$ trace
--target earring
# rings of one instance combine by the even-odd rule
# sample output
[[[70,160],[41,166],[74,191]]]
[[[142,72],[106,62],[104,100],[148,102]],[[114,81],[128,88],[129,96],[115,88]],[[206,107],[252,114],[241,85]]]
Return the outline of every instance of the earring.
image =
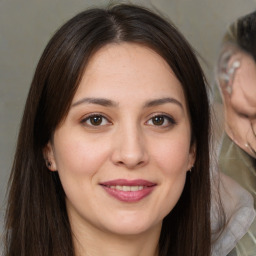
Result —
[[[241,61],[237,60],[236,61],[235,60],[229,70],[227,70],[228,75],[229,79],[227,83],[226,90],[231,96],[232,92],[232,87],[233,83],[236,70],[240,67],[240,62]]]
[[[192,166],[189,170],[190,174],[192,171],[193,166],[194,167],[192,164]]]
[[[52,166],[50,165],[52,165],[50,161],[47,161],[47,166],[50,167]]]

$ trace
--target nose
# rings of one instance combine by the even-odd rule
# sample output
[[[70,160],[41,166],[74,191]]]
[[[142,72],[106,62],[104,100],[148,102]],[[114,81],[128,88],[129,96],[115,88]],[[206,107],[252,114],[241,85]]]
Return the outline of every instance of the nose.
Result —
[[[149,155],[147,149],[146,142],[142,133],[139,128],[134,125],[129,127],[121,128],[117,131],[113,139],[113,150],[111,158],[112,158],[112,162],[116,165],[125,167],[128,169],[135,169],[144,166],[148,163],[149,159]]]

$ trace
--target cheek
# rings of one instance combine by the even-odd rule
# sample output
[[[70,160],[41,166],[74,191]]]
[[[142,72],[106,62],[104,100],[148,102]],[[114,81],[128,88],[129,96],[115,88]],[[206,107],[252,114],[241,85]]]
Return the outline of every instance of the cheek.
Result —
[[[83,138],[78,139],[71,136],[64,141],[59,139],[55,146],[55,156],[57,168],[61,182],[67,198],[71,205],[76,208],[80,208],[81,202],[86,202],[90,199],[88,197],[93,195],[95,186],[94,186],[97,180],[97,176],[108,155],[109,149],[105,146],[110,144],[105,142],[103,147],[102,143],[98,143],[94,141],[86,140]]]
[[[186,172],[189,164],[189,149],[190,147],[189,140],[185,140],[181,138],[178,137],[173,140],[166,140],[161,143],[158,144],[158,147],[155,146],[152,151],[154,162],[155,160],[157,164],[165,175],[171,175],[169,176],[178,175],[181,173]]]
[[[179,143],[167,143],[161,146],[160,149],[155,151],[154,156],[158,170],[160,170],[161,182],[161,192],[158,197],[156,206],[158,206],[159,212],[159,218],[163,218],[168,215],[170,211],[174,208],[180,197],[182,193],[186,179],[186,174],[188,169],[189,159],[189,147],[188,143],[182,141]]]
[[[56,147],[55,155],[57,170],[61,173],[76,175],[80,176],[81,175],[93,175],[100,167],[107,157],[109,149],[107,148],[108,143],[101,143],[93,141],[83,139],[83,138],[79,139],[70,137],[71,138],[65,141],[61,141]]]

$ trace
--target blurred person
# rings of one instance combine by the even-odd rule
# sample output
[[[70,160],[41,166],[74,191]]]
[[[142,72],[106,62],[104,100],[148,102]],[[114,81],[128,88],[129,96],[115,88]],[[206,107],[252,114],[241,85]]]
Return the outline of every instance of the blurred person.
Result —
[[[223,102],[224,110],[224,124],[225,130],[222,143],[219,154],[219,164],[221,171],[229,176],[251,193],[254,198],[254,209],[256,202],[256,61],[256,11],[239,19],[229,27],[229,29],[225,35],[222,44],[222,48],[219,59],[218,68],[218,83]],[[248,256],[256,255],[256,223],[255,220],[245,237],[238,243],[236,249],[229,255],[237,255]]]

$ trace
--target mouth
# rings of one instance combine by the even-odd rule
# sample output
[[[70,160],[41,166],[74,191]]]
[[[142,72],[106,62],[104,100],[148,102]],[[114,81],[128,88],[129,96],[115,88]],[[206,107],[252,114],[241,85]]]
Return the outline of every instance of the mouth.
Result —
[[[120,201],[125,202],[137,202],[141,200],[151,194],[151,193],[155,188],[157,184],[155,183],[144,180],[131,180],[120,179],[116,180],[112,180],[98,184],[101,185],[104,190],[112,197]]]
[[[142,186],[123,186],[118,185],[114,186],[107,186],[111,189],[113,189],[121,191],[137,191],[142,190],[146,187]]]

